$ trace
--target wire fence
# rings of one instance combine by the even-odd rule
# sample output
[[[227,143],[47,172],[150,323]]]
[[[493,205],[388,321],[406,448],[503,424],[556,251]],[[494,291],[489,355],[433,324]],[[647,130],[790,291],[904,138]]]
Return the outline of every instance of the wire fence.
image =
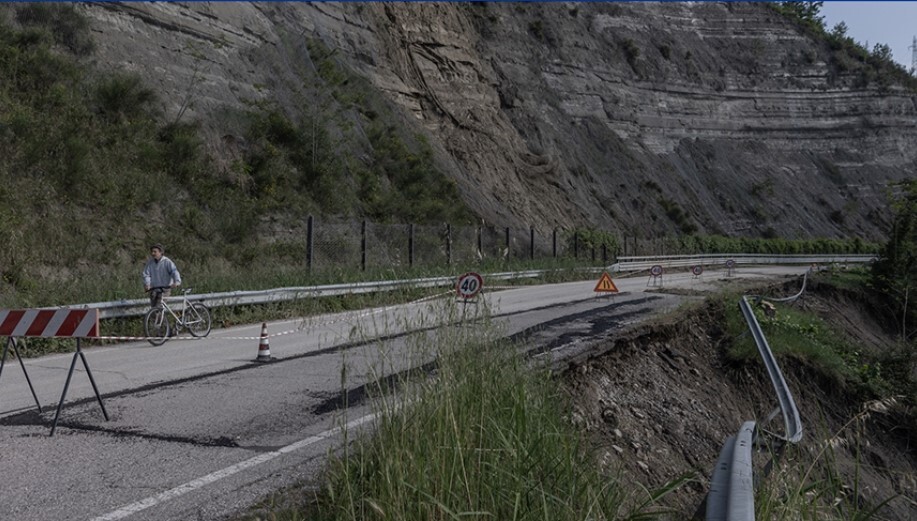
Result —
[[[490,261],[535,260],[570,258],[583,261],[610,262],[622,252],[614,238],[606,239],[604,243],[586,242],[576,236],[575,231],[562,229],[542,230],[508,227],[396,224],[375,223],[368,221],[309,218],[305,238],[305,262],[311,270],[335,269],[360,270],[383,268],[429,267]]]
[[[593,230],[556,228],[550,230],[517,227],[392,224],[333,217],[309,218],[303,238],[287,237],[283,240],[298,243],[295,250],[305,250],[304,262],[310,270],[319,271],[329,270],[348,271],[399,268],[432,267],[515,261],[542,261],[552,259],[567,259],[594,265],[614,263],[619,256],[676,255],[735,252],[792,254],[799,253],[867,253],[869,249],[850,241],[815,240],[809,241],[758,240],[720,237],[678,236],[641,237]]]

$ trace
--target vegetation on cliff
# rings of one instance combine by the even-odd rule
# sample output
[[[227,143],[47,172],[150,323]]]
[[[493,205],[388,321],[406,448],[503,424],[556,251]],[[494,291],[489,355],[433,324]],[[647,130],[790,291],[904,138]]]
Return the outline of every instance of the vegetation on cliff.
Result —
[[[830,64],[836,74],[857,73],[856,87],[864,88],[874,83],[881,91],[895,84],[903,85],[908,89],[917,92],[917,77],[913,76],[901,65],[893,59],[891,49],[887,44],[878,43],[870,50],[847,34],[848,28],[844,22],[839,23],[829,30],[824,23],[824,17],[819,14],[823,1],[785,1],[770,4],[772,8],[796,21],[815,37],[825,42],[831,50],[831,59]]]
[[[165,119],[157,94],[134,75],[95,69],[91,63],[94,48],[86,20],[70,5],[24,4],[0,9],[0,242],[0,296],[19,305],[47,303],[48,294],[71,295],[68,286],[113,286],[111,280],[132,280],[150,242],[165,242],[171,251],[178,251],[185,266],[229,265],[240,275],[284,260],[265,255],[258,237],[265,219],[279,215],[295,223],[310,213],[361,216],[388,222],[470,222],[471,214],[461,202],[455,183],[435,168],[430,147],[421,137],[406,135],[393,121],[381,101],[368,94],[353,96],[355,80],[328,56],[320,57],[330,88],[341,97],[352,95],[338,110],[365,118],[365,137],[356,145],[344,143],[354,136],[332,136],[323,121],[295,121],[268,102],[253,103],[245,117],[247,130],[239,157],[223,170],[210,155],[198,124],[181,118]],[[367,154],[358,160],[347,152],[362,148]]]

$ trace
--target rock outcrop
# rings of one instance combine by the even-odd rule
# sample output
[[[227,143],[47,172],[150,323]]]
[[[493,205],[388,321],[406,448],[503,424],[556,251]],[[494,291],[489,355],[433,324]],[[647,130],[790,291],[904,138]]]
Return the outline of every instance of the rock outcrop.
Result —
[[[863,85],[854,71],[840,72],[831,62],[831,50],[763,3],[664,3],[365,3],[168,3],[86,4],[82,9],[91,19],[100,63],[137,72],[164,95],[172,115],[201,120],[211,134],[215,156],[231,157],[237,114],[254,101],[270,99],[291,111],[302,110],[321,86],[308,42],[319,42],[351,70],[368,79],[433,145],[442,168],[457,181],[468,205],[487,221],[498,225],[589,226],[646,236],[698,231],[734,235],[777,235],[789,238],[846,236],[879,237],[887,220],[887,185],[913,174],[917,160],[917,95],[898,86]]]

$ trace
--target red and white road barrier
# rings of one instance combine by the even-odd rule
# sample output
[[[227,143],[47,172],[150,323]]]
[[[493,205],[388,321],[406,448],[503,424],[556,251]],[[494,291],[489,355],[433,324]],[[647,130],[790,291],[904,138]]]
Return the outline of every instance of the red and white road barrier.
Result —
[[[23,309],[15,310],[1,309],[0,314],[0,336],[15,337],[53,337],[94,338],[99,337],[99,309],[59,309],[53,310],[31,309]]]

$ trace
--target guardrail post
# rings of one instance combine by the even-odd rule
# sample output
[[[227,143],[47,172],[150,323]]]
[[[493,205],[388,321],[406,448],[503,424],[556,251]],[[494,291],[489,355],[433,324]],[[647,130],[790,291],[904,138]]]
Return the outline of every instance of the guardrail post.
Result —
[[[555,227],[552,231],[552,248],[553,258],[555,258],[556,260],[557,254],[557,228]]]
[[[307,221],[306,253],[307,270],[311,272],[313,264],[314,242],[314,223],[313,216],[309,214]]]
[[[408,246],[409,262],[409,266],[412,267],[414,266],[414,233],[415,231],[413,223],[410,223],[409,226]]]
[[[446,224],[446,242],[447,260],[447,264],[450,265],[452,264],[452,229],[451,224]]]
[[[535,232],[534,227],[530,227],[530,260],[534,260],[535,256]]]
[[[366,238],[367,222],[364,218],[361,225],[361,267],[362,271],[366,271],[367,257],[367,245]]]
[[[510,227],[505,227],[505,239],[506,253],[505,260],[509,260],[511,257],[511,236]]]

